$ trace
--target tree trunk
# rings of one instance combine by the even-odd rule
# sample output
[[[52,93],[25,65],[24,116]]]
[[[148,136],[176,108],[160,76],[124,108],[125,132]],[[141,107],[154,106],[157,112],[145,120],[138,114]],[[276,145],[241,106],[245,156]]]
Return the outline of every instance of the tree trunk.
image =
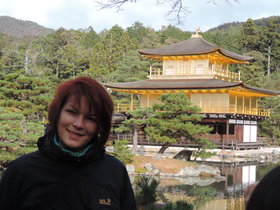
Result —
[[[170,143],[164,143],[160,149],[158,153],[161,154],[163,154],[166,149],[170,146]]]
[[[270,56],[271,52],[271,46],[268,46],[268,51],[267,66],[267,74],[269,77],[271,69],[271,64],[270,59],[271,61],[271,54]]]
[[[138,141],[138,133],[137,129],[134,129],[133,138],[133,144],[132,153],[135,154],[137,149]]]
[[[22,131],[23,133],[27,133],[26,124],[26,119],[25,118],[21,121],[21,125]]]
[[[28,63],[29,63],[28,52],[28,50],[25,55],[24,69],[26,74],[29,74]]]

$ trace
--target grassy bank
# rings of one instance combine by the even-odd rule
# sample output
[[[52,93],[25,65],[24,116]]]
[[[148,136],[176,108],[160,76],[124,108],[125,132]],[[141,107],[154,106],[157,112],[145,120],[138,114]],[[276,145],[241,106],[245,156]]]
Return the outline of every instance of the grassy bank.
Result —
[[[147,172],[144,166],[146,162],[147,163],[150,163],[157,169],[161,172],[166,173],[175,174],[173,173],[178,173],[182,168],[195,166],[197,164],[193,162],[188,162],[180,160],[169,158],[147,157],[149,156],[133,156],[131,165],[133,165],[135,168],[135,172],[138,173],[142,173]]]

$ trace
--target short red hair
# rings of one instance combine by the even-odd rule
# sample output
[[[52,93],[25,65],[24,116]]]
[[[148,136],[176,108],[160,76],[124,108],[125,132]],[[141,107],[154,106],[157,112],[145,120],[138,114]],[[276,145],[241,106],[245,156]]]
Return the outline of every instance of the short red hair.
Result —
[[[49,107],[48,117],[50,129],[56,133],[61,110],[70,97],[74,96],[76,101],[80,102],[81,97],[84,96],[89,104],[90,110],[94,110],[96,118],[96,122],[98,127],[97,133],[99,145],[97,146],[104,146],[109,137],[110,133],[112,116],[113,112],[113,103],[111,97],[103,86],[95,80],[88,77],[79,77],[74,79],[63,82],[57,88],[55,96]]]

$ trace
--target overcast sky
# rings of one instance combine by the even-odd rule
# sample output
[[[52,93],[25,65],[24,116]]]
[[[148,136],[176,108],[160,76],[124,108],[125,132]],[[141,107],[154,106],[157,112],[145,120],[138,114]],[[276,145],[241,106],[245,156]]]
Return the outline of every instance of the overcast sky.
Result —
[[[175,25],[177,22],[170,22],[166,16],[169,8],[167,4],[157,5],[155,0],[140,0],[136,3],[128,3],[123,6],[123,10],[118,12],[114,9],[109,9],[99,10],[93,0],[0,0],[0,16],[8,16],[23,20],[29,20],[37,23],[45,27],[56,29],[62,27],[66,29],[84,29],[92,26],[95,31],[99,32],[105,29],[109,29],[114,25],[118,25],[125,29],[137,21],[141,22],[146,26],[158,30],[163,26],[170,24]],[[222,0],[216,0],[216,4],[210,3],[206,3],[210,0],[183,0],[187,5],[190,13],[183,18],[184,24],[176,26],[185,31],[195,31],[195,27],[200,27],[203,32],[224,23],[239,21],[238,22],[246,21],[249,18],[256,19],[278,15],[280,15],[280,0],[239,0],[239,3],[233,2],[231,6],[227,4]]]

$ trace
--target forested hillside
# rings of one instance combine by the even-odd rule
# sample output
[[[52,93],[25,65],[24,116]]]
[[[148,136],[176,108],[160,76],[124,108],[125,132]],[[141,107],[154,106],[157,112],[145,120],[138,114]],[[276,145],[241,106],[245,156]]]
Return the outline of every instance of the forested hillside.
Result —
[[[141,22],[136,22],[126,29],[116,25],[110,29],[97,33],[90,27],[84,30],[66,30],[62,28],[51,33],[28,41],[9,38],[5,34],[0,35],[0,124],[1,128],[0,135],[0,141],[18,141],[30,144],[34,144],[38,136],[42,135],[43,125],[47,123],[46,119],[47,107],[51,99],[54,88],[58,82],[81,75],[90,76],[103,83],[108,82],[122,82],[147,79],[149,68],[151,61],[143,60],[138,54],[136,49],[153,48],[187,39],[191,36],[191,32],[183,31],[172,25],[168,25],[157,31],[152,28],[146,27]],[[279,18],[268,18],[265,24],[256,25],[254,21],[250,19],[246,22],[237,26],[233,24],[222,30],[218,29],[208,31],[202,34],[206,40],[231,51],[242,54],[249,55],[255,58],[253,62],[247,65],[233,66],[232,71],[241,71],[241,77],[248,85],[270,89],[280,90],[280,38],[279,27],[280,23]],[[272,117],[263,123],[260,134],[278,140],[280,136],[280,98],[263,99],[262,106],[272,108]],[[113,93],[114,103],[129,101],[129,98],[122,94]]]
[[[207,32],[214,32],[218,30],[226,30],[230,27],[232,27],[236,29],[236,30],[240,30],[240,29],[244,23],[245,22],[241,22],[235,21],[237,22],[233,22],[222,24],[218,26],[208,30]],[[279,23],[280,21],[280,16],[273,16],[273,17],[257,19],[258,20],[253,20],[253,23],[258,26],[264,26],[264,27],[268,26],[269,22],[271,18],[275,18]]]
[[[12,36],[14,38],[23,39],[21,38],[32,37],[36,37],[48,34],[54,32],[54,30],[53,29],[49,29],[39,25],[38,24],[31,21],[25,21],[6,16],[0,16],[0,33],[4,33],[4,34]]]

